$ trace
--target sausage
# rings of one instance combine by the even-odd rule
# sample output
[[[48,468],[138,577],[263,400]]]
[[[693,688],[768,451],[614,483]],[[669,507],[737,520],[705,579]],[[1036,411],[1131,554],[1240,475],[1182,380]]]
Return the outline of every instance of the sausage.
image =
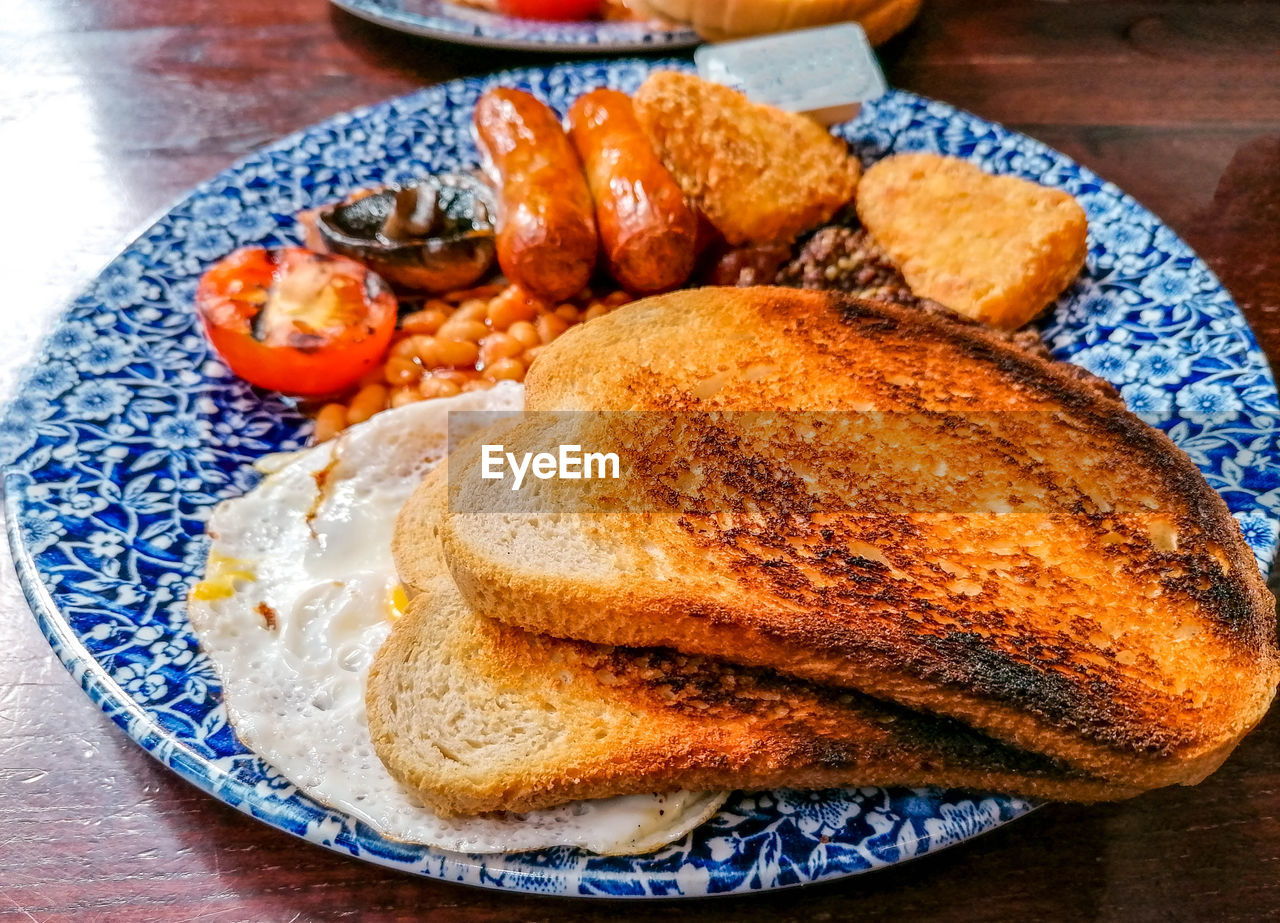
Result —
[[[684,282],[692,271],[697,253],[699,218],[653,150],[650,142],[636,119],[631,98],[616,90],[598,89],[579,98],[569,112],[570,135],[585,168],[603,248],[613,276],[627,289],[640,294],[672,289]]]
[[[554,112],[527,92],[499,87],[484,93],[473,112],[476,136],[485,167],[496,188],[498,203],[497,260],[506,277],[534,294],[550,300],[563,300],[585,288],[591,276],[599,247],[592,200],[578,157]]]

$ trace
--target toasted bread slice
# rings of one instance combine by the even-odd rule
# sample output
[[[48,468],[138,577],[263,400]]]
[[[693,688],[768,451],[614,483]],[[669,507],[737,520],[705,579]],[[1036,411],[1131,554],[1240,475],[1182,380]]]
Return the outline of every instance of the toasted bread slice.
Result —
[[[626,511],[603,516],[569,507],[503,516],[476,499],[475,453],[456,459],[451,509],[442,529],[447,560],[466,600],[484,614],[536,631],[602,643],[670,647],[845,686],[969,723],[994,737],[1125,783],[1143,787],[1196,782],[1212,771],[1267,710],[1280,674],[1273,600],[1225,503],[1170,440],[1068,370],[975,328],[911,310],[824,293],[760,288],[691,290],[644,300],[568,333],[533,365],[526,380],[526,408],[684,411],[706,409],[879,411],[842,416],[848,426],[882,418],[896,441],[825,443],[806,455],[772,457],[732,451],[701,416],[704,436],[668,448],[651,438],[649,452],[681,455],[688,470],[701,472],[692,505],[671,507],[680,483],[646,476],[572,483],[598,493],[590,507]],[[540,414],[507,435],[512,442],[538,436]],[[910,470],[957,474],[945,491]],[[543,481],[551,499],[569,482]]]
[[[635,94],[635,114],[664,164],[685,193],[732,245],[789,242],[803,230],[823,223],[853,198],[861,168],[842,142],[808,117],[749,102],[740,92],[684,74],[660,71],[649,77]]]
[[[428,549],[411,575],[419,584],[410,608],[375,658],[366,691],[374,748],[395,778],[417,791],[434,810],[449,814],[532,810],[577,800],[657,791],[855,785],[930,785],[984,789],[1066,800],[1121,798],[1136,793],[979,736],[955,722],[919,715],[851,693],[783,678],[769,672],[661,650],[633,650],[554,639],[482,617],[464,602],[432,546],[440,543],[435,523],[444,515],[446,474],[437,468],[417,491],[414,517],[400,519],[398,530]]]
[[[1081,206],[1067,193],[1015,177],[990,175],[964,160],[914,152],[885,158],[869,168],[859,187],[856,206],[860,220],[900,267],[913,293],[936,300],[965,315],[1005,329],[1014,329],[1032,320],[1078,276],[1087,255],[1086,216]]]

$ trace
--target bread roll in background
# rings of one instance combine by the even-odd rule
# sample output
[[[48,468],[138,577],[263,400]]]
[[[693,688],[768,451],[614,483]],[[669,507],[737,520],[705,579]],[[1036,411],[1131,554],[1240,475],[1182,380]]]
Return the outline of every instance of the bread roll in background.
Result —
[[[714,41],[855,21],[863,27],[873,45],[884,43],[911,23],[920,9],[921,0],[627,0],[627,5],[640,15],[652,15],[691,25],[704,38]]]

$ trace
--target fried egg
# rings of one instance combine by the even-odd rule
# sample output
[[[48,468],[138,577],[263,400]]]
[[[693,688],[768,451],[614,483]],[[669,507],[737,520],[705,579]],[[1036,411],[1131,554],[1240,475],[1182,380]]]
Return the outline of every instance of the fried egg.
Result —
[[[523,407],[523,387],[506,381],[491,390],[422,402],[386,411],[314,448],[263,460],[264,479],[248,494],[218,505],[207,527],[211,542],[205,576],[189,593],[188,611],[202,648],[221,677],[225,707],[237,737],[311,798],[363,822],[390,839],[479,854],[572,845],[603,854],[646,853],[678,839],[713,814],[724,800],[722,794],[681,792],[577,802],[537,812],[442,819],[390,776],[372,747],[363,697],[370,662],[408,602],[395,571],[390,548],[396,514],[425,474],[448,453],[449,411],[514,411]],[[466,424],[478,429],[483,415],[466,416]]]

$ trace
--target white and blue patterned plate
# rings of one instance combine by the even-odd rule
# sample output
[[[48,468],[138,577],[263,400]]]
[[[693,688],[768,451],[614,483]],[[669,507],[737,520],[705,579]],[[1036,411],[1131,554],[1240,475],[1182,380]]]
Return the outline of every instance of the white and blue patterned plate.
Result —
[[[356,16],[386,27],[443,41],[480,46],[535,51],[617,52],[622,51],[674,50],[698,45],[703,40],[690,28],[645,21],[603,21],[559,22],[512,17],[444,0],[329,0],[336,6]]]
[[[180,775],[247,813],[315,843],[397,869],[493,888],[573,895],[652,896],[720,894],[782,887],[854,874],[934,851],[986,831],[1032,809],[1027,801],[998,795],[912,790],[738,794],[717,817],[684,841],[646,857],[602,858],[566,848],[502,856],[468,856],[394,843],[308,799],[239,743],[227,723],[216,675],[188,629],[183,598],[204,563],[203,523],[213,505],[252,486],[251,461],[265,453],[302,446],[310,425],[285,403],[238,382],[209,351],[191,308],[201,270],[239,245],[296,243],[295,213],[373,184],[398,181],[475,162],[469,123],[478,94],[494,83],[524,86],[563,111],[581,92],[601,84],[634,90],[651,65],[637,60],[561,66],[449,83],[337,117],[276,143],[204,184],[127,247],[71,306],[28,369],[0,427],[8,532],[28,600],[52,646],[92,699],[135,740]],[[1268,366],[1243,317],[1203,263],[1171,231],[1114,186],[1039,143],[937,102],[893,91],[839,130],[872,160],[891,151],[936,150],[1067,190],[1083,203],[1091,223],[1086,273],[1063,297],[1044,330],[1053,351],[1116,383],[1129,405],[1172,435],[1226,499],[1264,569],[1274,557],[1280,511],[1280,454],[1276,391]]]

